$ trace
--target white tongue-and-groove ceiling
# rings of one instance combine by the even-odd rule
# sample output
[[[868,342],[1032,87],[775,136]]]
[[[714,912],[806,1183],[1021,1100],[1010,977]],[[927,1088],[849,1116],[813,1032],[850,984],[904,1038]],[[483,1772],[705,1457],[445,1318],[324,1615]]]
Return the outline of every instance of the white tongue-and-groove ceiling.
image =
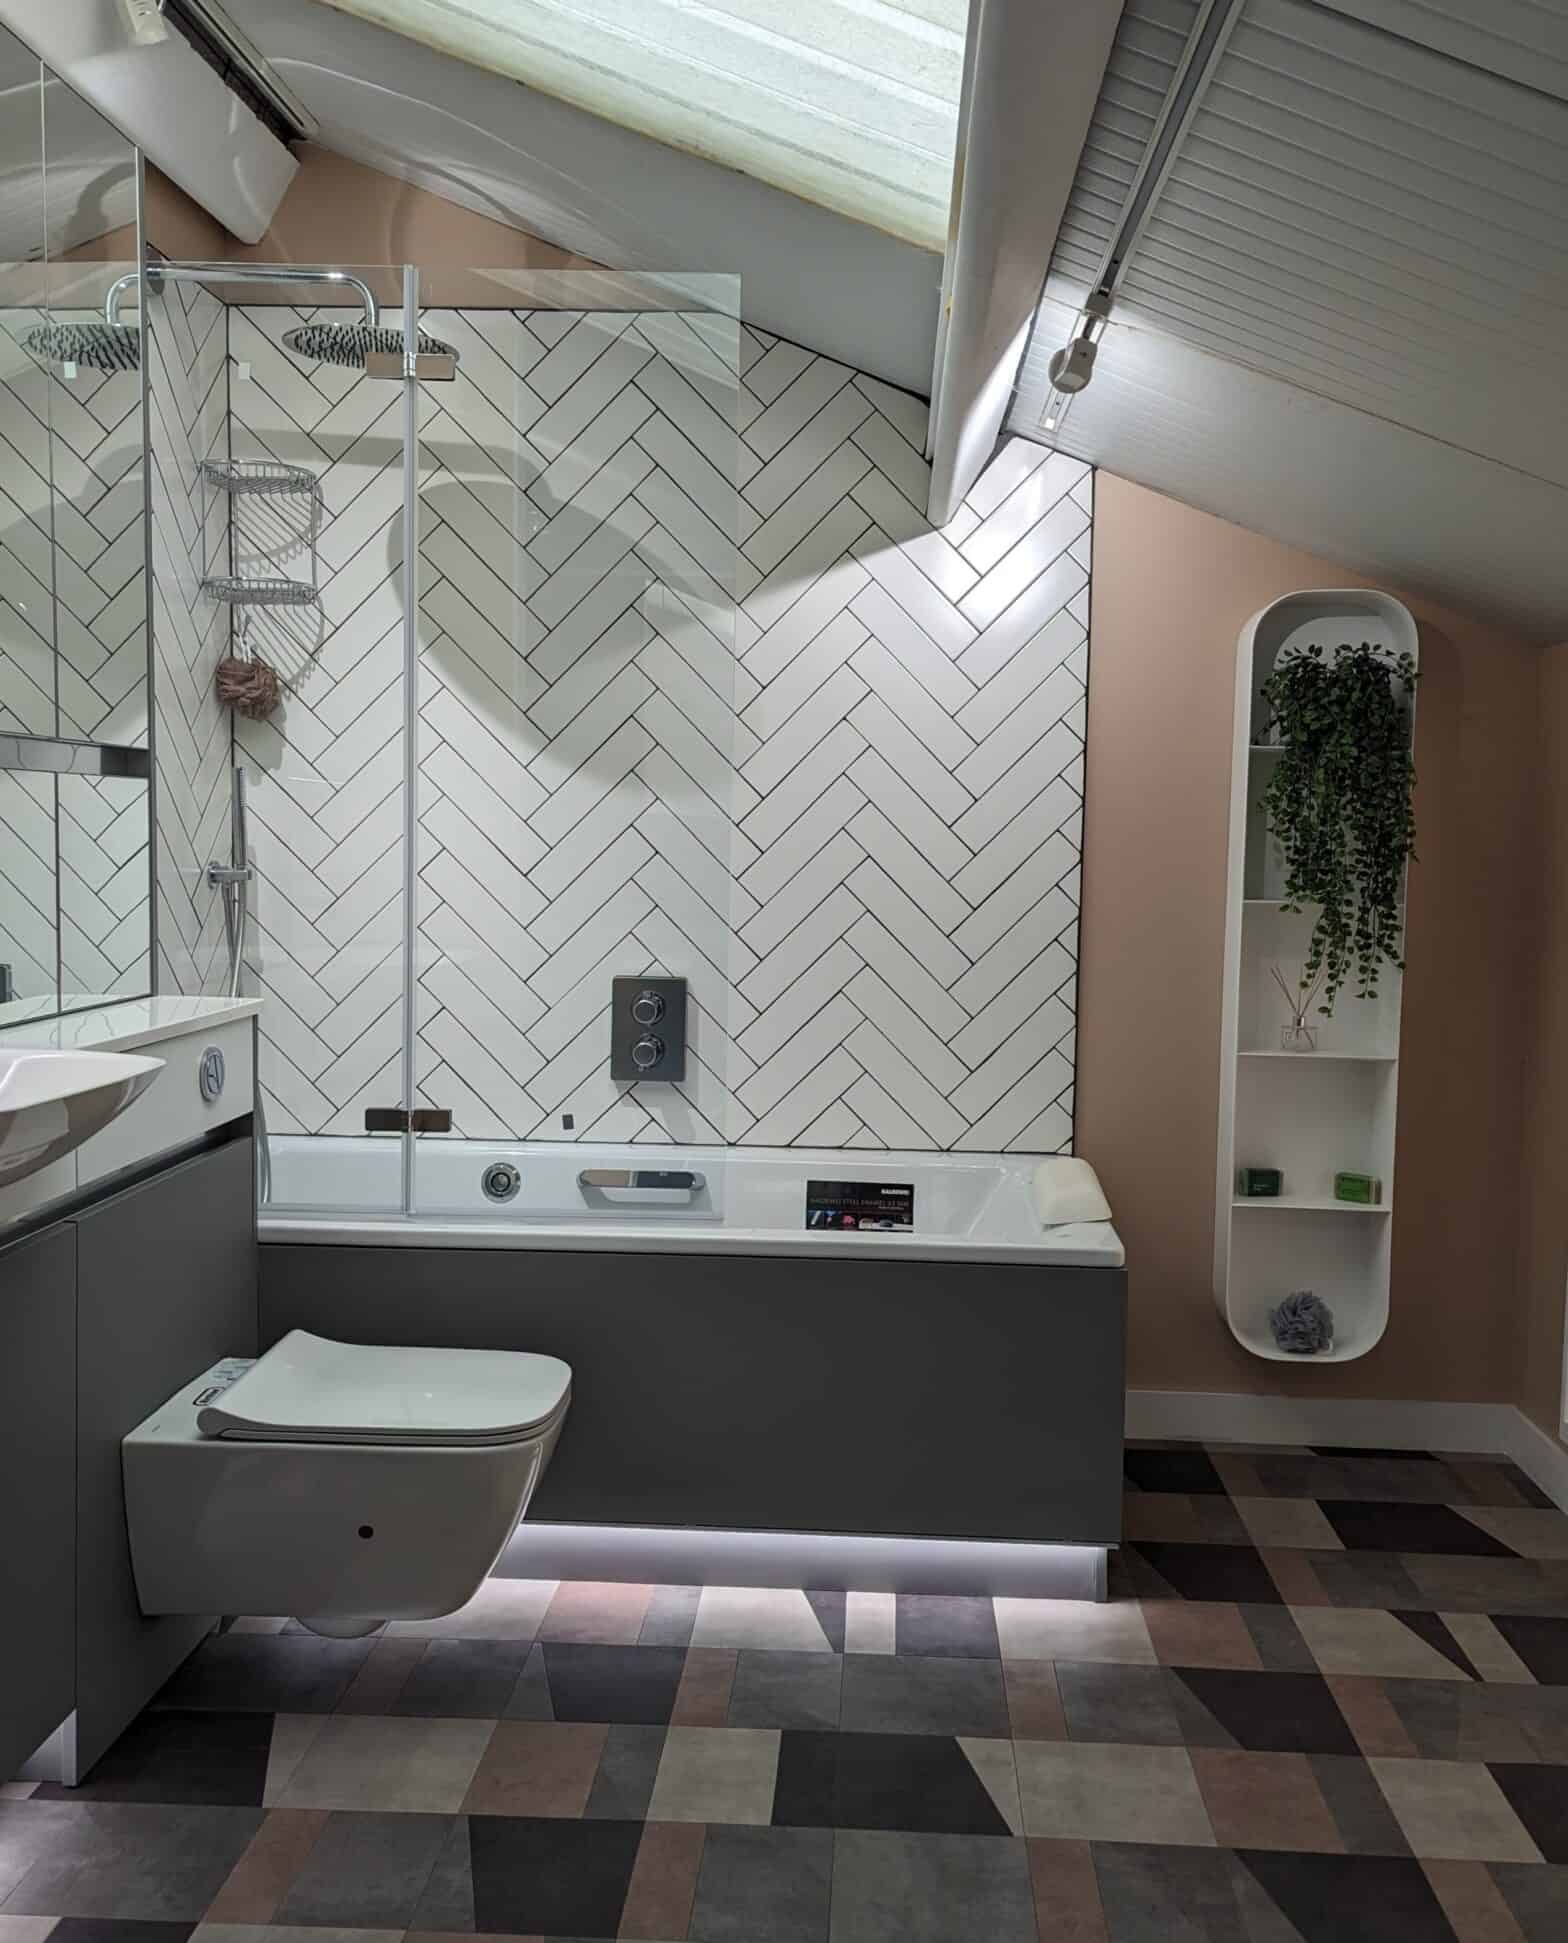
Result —
[[[1053,413],[1063,449],[1293,542],[1553,636],[1568,632],[1568,364],[1568,8],[1501,0],[1481,11],[1458,0],[1244,0],[1129,260],[1092,385],[1062,414],[1045,369],[1096,274],[1199,8],[1195,0],[1129,0],[1047,278],[1046,301],[1018,382],[1011,428],[1037,437]]]

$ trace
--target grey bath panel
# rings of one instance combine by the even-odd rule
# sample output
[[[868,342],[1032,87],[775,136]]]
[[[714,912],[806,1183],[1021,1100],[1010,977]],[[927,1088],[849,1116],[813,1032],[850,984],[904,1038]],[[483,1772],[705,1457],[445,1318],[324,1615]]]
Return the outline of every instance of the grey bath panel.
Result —
[[[574,1368],[573,1408],[530,1515],[543,1521],[1108,1543],[1119,1542],[1124,1380],[1125,1276],[1121,1270],[756,1257],[273,1244],[261,1247],[261,1328],[264,1345],[296,1326],[349,1341],[531,1349],[564,1357]]]
[[[225,1355],[255,1355],[257,1314],[253,1142],[242,1137],[175,1166],[76,1216],[78,1313],[78,1621],[77,1688],[79,1771],[84,1774],[211,1627],[213,1621],[183,1616],[145,1619],[137,1605],[124,1510],[119,1441],[177,1388]]]
[[[0,1499],[5,1507],[0,1559],[0,1781],[11,1776],[72,1709],[75,1673],[71,1643],[75,1600],[75,1233],[64,1223],[0,1252]]]

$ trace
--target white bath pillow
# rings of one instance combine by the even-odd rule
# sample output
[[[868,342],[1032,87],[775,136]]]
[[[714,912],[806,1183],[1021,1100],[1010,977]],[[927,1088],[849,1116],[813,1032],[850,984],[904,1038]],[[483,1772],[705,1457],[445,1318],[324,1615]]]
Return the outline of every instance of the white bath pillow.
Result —
[[[1111,1220],[1111,1211],[1094,1170],[1086,1160],[1074,1157],[1050,1157],[1041,1162],[1034,1177],[1034,1195],[1040,1223],[1047,1227],[1071,1223],[1107,1221]]]

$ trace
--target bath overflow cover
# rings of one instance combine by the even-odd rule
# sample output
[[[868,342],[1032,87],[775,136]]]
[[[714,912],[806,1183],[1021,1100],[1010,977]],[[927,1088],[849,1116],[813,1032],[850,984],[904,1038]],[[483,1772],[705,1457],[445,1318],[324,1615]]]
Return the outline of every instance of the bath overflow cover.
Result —
[[[222,1093],[225,1080],[225,1061],[222,1049],[211,1045],[202,1053],[199,1069],[199,1089],[202,1100],[209,1104],[215,1102]]]
[[[481,1183],[484,1194],[493,1201],[507,1201],[516,1196],[520,1186],[520,1174],[517,1168],[507,1163],[494,1163],[484,1170]]]

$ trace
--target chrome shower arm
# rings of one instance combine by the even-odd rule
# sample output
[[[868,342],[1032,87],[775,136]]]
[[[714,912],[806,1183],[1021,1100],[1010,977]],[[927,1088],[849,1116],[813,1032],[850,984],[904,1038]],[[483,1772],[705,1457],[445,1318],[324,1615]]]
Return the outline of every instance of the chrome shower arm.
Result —
[[[329,284],[351,289],[360,299],[367,328],[376,329],[379,319],[377,300],[368,283],[350,271],[324,266],[272,265],[225,262],[178,262],[149,261],[142,271],[130,271],[120,276],[107,290],[104,309],[106,323],[117,327],[120,304],[124,295],[144,273],[149,281],[198,283]]]

